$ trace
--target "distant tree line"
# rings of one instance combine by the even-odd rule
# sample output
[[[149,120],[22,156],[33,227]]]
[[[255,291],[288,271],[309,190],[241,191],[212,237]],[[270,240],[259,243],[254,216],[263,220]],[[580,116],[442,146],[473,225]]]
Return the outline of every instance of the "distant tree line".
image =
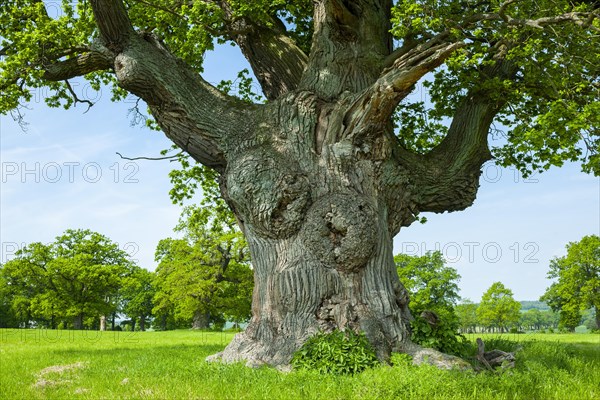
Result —
[[[155,329],[165,330],[185,327],[222,329],[227,320],[238,326],[250,318],[253,277],[247,245],[230,213],[218,212],[209,207],[186,207],[175,230],[183,237],[160,240],[156,252],[157,269],[151,272],[136,265],[125,252],[103,235],[87,230],[68,230],[51,244],[33,243],[18,251],[15,258],[0,266],[0,327],[38,327],[72,329],[101,329],[104,321],[108,321],[108,329],[146,330],[150,325]],[[460,276],[456,270],[446,265],[441,252],[429,252],[423,256],[396,255],[394,259],[400,279],[410,295],[409,305],[413,318],[411,325],[414,342],[454,353],[460,345],[460,333],[488,332],[573,330],[582,323],[591,330],[598,329],[600,239],[596,236],[586,236],[581,241],[567,245],[567,256],[553,259],[548,276],[555,280],[539,301],[516,301],[511,290],[499,282],[493,283],[477,304],[465,299],[459,302],[458,283]]]
[[[164,239],[158,245],[156,255],[158,266],[153,273],[135,264],[125,252],[104,235],[88,230],[68,230],[51,244],[32,243],[19,250],[13,259],[0,266],[0,328],[43,327],[53,329],[111,329],[146,330],[149,326],[162,330],[186,327],[222,329],[227,320],[237,325],[249,320],[253,279],[247,247],[241,234],[233,221],[218,216],[209,209],[192,207],[185,210],[176,230],[184,235],[181,239]]]
[[[559,314],[547,308],[548,306],[542,303],[539,308],[529,308],[525,310],[521,304],[526,302],[511,301],[511,298],[499,299],[500,291],[500,284],[504,290],[505,296],[510,290],[505,288],[500,282],[496,282],[488,290],[489,295],[479,303],[474,303],[465,298],[455,309],[460,322],[460,333],[490,332],[518,332],[554,330],[559,329]],[[494,293],[489,293],[491,289]]]
[[[568,244],[568,256],[554,259],[551,263],[549,278],[559,278],[539,301],[516,301],[511,290],[499,282],[493,283],[483,295],[479,303],[464,299],[459,302],[458,283],[460,276],[456,270],[446,265],[440,252],[429,252],[422,256],[396,255],[395,260],[399,278],[410,294],[409,307],[413,316],[412,327],[413,341],[452,353],[459,340],[457,333],[551,331],[571,331],[583,324],[590,330],[598,329],[598,312],[600,285],[598,263],[600,259],[600,245],[597,236],[586,236],[581,242]]]

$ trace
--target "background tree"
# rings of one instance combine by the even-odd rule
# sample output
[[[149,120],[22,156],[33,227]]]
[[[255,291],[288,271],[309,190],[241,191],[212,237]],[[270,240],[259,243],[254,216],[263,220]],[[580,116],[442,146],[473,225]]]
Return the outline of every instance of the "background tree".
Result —
[[[130,318],[132,330],[135,330],[136,323],[139,319],[139,330],[145,331],[148,321],[152,314],[153,305],[153,299],[155,295],[155,289],[153,285],[155,275],[147,270],[139,267],[135,267],[130,275],[124,279],[120,292],[122,305],[121,310],[126,316]]]
[[[207,329],[210,322],[222,324],[228,318],[238,323],[247,320],[250,315],[250,305],[253,282],[253,275],[249,265],[247,246],[231,214],[227,212],[219,213],[217,207],[187,207],[184,211],[176,230],[185,234],[183,239],[164,239],[159,243],[156,253],[156,259],[159,264],[156,271],[156,285],[157,289],[155,310],[160,311],[173,307],[177,319],[192,320],[194,329]]]
[[[483,295],[480,303],[477,309],[477,315],[478,319],[482,325],[488,328],[496,328],[505,333],[509,328],[517,325],[520,318],[520,310],[521,306],[519,302],[514,300],[512,291],[504,286],[501,282],[494,282],[491,286]]]
[[[588,330],[593,331],[598,331],[600,328],[597,324],[596,317],[596,313],[595,309],[589,309],[584,312],[583,319],[583,323]]]
[[[551,262],[548,274],[548,279],[558,279],[547,290],[541,299],[549,304],[553,310],[560,312],[560,325],[572,331],[581,323],[582,312],[589,308],[594,308],[596,317],[596,326],[600,326],[600,317],[599,313],[600,307],[600,237],[596,235],[584,236],[579,242],[571,242],[566,246],[567,252],[566,256],[554,258]]]
[[[12,304],[18,318],[39,321],[54,329],[59,321],[71,320],[75,329],[83,329],[86,316],[96,321],[102,315],[109,315],[118,308],[115,302],[123,279],[130,273],[133,266],[127,254],[105,236],[89,230],[68,230],[49,245],[33,243],[16,252],[16,257],[5,264],[0,272],[12,292]]]
[[[45,85],[51,89],[48,104],[67,107],[86,100],[74,96],[69,80],[81,75],[97,88],[106,83],[114,88],[115,100],[123,99],[128,91],[145,101],[157,125],[177,146],[218,175],[221,191],[247,238],[255,270],[254,316],[245,332],[238,335],[221,356],[223,360],[287,364],[296,348],[319,330],[346,329],[363,330],[382,359],[395,350],[417,353],[408,336],[410,318],[406,292],[396,277],[391,239],[424,212],[456,211],[470,207],[476,196],[481,165],[493,156],[503,165],[515,165],[525,173],[578,159],[586,171],[600,172],[598,149],[600,56],[599,13],[592,3],[557,0],[472,2],[416,0],[396,1],[288,0],[174,2],[170,0],[137,1],[95,0],[63,3],[64,15],[53,20],[39,0],[7,0],[0,11],[1,43],[0,110],[19,118],[19,104],[31,98],[32,90]],[[248,60],[267,101],[256,105],[227,95],[201,78],[203,53],[213,48],[215,41],[236,44]],[[506,141],[491,149],[487,137],[493,123],[506,126]],[[427,78],[431,103],[419,102],[408,96],[417,83]]]
[[[543,311],[543,315],[544,327],[548,329],[549,328],[557,328],[559,324],[560,318],[560,314],[552,310],[548,310],[544,312]]]
[[[458,319],[460,328],[463,333],[474,333],[477,329],[480,324],[477,318],[477,305],[468,299],[463,299],[460,304],[455,305],[455,313]]]
[[[459,324],[458,317],[455,312],[455,305],[459,298],[457,281],[461,278],[456,269],[446,266],[441,251],[428,252],[423,256],[396,255],[394,259],[400,280],[410,295],[409,307],[414,319],[412,323],[412,338],[414,342],[446,352],[458,353],[461,349],[457,336]]]
[[[7,280],[4,275],[2,271],[3,266],[4,265],[0,264],[0,328],[15,328],[19,327],[19,322],[17,318],[13,309],[13,295],[11,288],[8,284]]]
[[[530,330],[540,330],[544,323],[544,316],[539,309],[533,308],[521,313],[521,318],[520,316],[519,324],[523,329]]]

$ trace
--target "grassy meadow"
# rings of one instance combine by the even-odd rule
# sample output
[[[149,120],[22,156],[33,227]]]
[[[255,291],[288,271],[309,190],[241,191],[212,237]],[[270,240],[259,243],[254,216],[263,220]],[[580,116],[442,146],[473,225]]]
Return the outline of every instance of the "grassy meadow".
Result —
[[[600,399],[600,335],[586,334],[503,335],[484,335],[484,339],[491,343],[519,346],[516,368],[499,372],[473,372],[443,371],[427,366],[416,367],[404,362],[392,367],[382,366],[355,376],[331,376],[302,371],[281,373],[271,368],[252,369],[239,365],[206,364],[205,357],[222,349],[234,335],[230,333],[184,331],[154,332],[118,332],[18,330],[0,329],[0,399],[299,399],[541,399]]]

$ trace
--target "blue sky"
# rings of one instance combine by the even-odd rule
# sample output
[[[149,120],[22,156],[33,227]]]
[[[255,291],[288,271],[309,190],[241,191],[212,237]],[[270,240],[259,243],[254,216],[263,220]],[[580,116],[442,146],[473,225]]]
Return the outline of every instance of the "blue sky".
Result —
[[[128,109],[134,106],[134,98],[119,104],[110,103],[108,91],[95,92],[78,80],[75,91],[97,100],[96,105],[85,114],[85,104],[68,111],[47,108],[42,101],[44,91],[39,91],[25,112],[28,129],[25,134],[10,116],[0,116],[1,149],[0,233],[2,263],[24,244],[36,241],[48,242],[68,228],[88,228],[106,235],[130,253],[143,267],[154,269],[154,250],[159,240],[171,236],[181,210],[168,199],[170,184],[167,175],[173,165],[167,161],[128,161],[120,159],[116,152],[131,157],[142,156],[157,157],[160,150],[170,147],[170,143],[162,134],[137,126],[132,127]],[[513,290],[517,299],[537,299],[549,284],[545,278],[550,258],[565,254],[565,244],[590,234],[600,234],[600,179],[579,172],[579,166],[573,164],[525,179],[513,170],[487,164],[484,168],[479,194],[474,206],[464,211],[443,215],[427,214],[428,222],[403,229],[394,241],[395,251],[419,256],[430,250],[441,250],[451,266],[457,269],[461,277],[461,296],[477,301],[493,282],[500,281]],[[216,84],[222,79],[235,79],[238,70],[247,66],[237,49],[223,46],[206,57],[205,79]]]

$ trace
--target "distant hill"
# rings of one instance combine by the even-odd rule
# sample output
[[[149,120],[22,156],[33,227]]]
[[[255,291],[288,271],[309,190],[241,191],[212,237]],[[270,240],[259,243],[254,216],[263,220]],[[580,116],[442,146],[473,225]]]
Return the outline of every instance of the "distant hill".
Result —
[[[545,302],[537,301],[520,301],[521,307],[521,311],[526,311],[530,309],[538,309],[542,311],[546,311],[551,309],[550,308]]]

